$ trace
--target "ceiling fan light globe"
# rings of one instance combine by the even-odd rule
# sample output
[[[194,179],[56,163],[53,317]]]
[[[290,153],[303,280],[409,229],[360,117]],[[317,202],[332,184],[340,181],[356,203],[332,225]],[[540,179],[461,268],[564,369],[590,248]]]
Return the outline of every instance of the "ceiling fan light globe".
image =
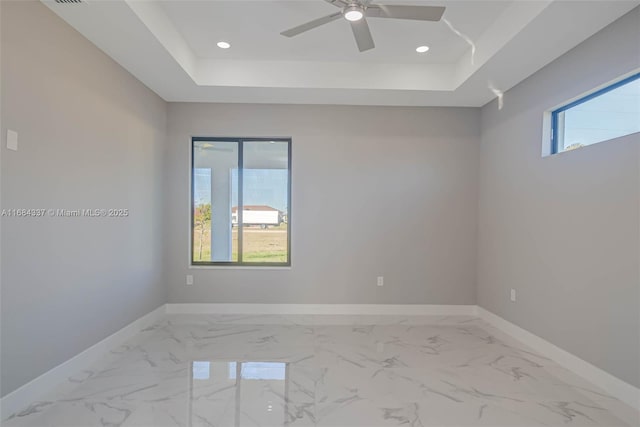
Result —
[[[361,20],[364,16],[364,14],[362,8],[356,5],[352,5],[354,6],[350,6],[345,9],[343,14],[346,20],[353,22]]]

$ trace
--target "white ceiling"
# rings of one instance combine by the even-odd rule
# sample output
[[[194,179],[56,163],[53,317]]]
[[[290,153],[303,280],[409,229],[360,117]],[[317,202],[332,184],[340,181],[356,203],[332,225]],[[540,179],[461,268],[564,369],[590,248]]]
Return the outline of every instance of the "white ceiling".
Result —
[[[495,92],[507,90],[639,4],[640,0],[607,0],[423,1],[387,0],[383,3],[438,5],[447,7],[442,22],[375,19],[368,20],[377,48],[361,53],[357,50],[348,23],[341,19],[292,38],[282,37],[279,32],[338,10],[322,0],[274,1],[270,0],[249,1],[185,0],[148,1],[132,0],[87,0],[82,4],[59,4],[52,0],[41,0],[50,8],[164,99],[173,102],[232,102],[379,105],[436,105],[481,106],[495,97]],[[220,50],[215,44],[221,40],[231,42],[232,49]],[[427,54],[416,54],[415,47],[425,44],[431,48]]]

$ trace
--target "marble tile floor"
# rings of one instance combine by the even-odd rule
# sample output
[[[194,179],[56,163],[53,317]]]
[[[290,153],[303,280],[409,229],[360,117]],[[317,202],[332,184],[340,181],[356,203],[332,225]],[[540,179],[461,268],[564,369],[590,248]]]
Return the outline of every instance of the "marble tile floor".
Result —
[[[639,413],[589,383],[476,318],[461,316],[282,316],[170,315],[108,354],[92,368],[71,378],[51,395],[5,420],[1,426],[187,426],[191,427],[286,426],[640,426]]]

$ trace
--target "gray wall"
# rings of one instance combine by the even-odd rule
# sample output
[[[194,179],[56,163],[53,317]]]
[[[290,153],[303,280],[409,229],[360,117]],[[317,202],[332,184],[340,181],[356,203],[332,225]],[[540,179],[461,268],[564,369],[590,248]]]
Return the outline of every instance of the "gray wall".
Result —
[[[1,1],[1,6],[2,208],[128,208],[132,214],[125,219],[58,218],[32,219],[2,218],[1,384],[4,395],[87,348],[165,302],[166,295],[161,276],[161,189],[162,159],[166,130],[166,103],[154,94],[39,2]],[[6,151],[6,128],[19,131],[19,152]]]
[[[366,303],[475,304],[477,188],[479,144],[479,109],[451,108],[401,108],[208,104],[170,104],[166,164],[166,219],[165,274],[169,287],[169,303]],[[189,161],[191,136],[292,136],[292,268],[288,270],[189,269]],[[185,286],[185,274],[194,274],[194,286]],[[385,287],[377,287],[375,278],[380,275],[385,276]]]
[[[506,93],[503,110],[499,111],[494,101],[482,108],[482,132],[478,254],[478,303],[487,309],[636,386],[640,386],[640,361],[639,192],[639,134],[549,157],[541,158],[543,111],[640,67],[640,11],[636,9]],[[517,303],[509,302],[509,288],[517,289]]]

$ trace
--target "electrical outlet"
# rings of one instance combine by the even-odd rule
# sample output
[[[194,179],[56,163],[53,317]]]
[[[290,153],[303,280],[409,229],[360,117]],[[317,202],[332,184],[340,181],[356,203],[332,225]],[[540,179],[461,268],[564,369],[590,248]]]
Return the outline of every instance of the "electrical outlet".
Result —
[[[513,302],[517,301],[516,300],[516,291],[515,289],[511,289],[510,294],[510,300]]]
[[[384,343],[382,342],[377,342],[376,347],[377,352],[379,353],[383,353],[384,351]]]
[[[381,287],[384,286],[384,277],[382,276],[378,276],[377,279],[377,286]]]
[[[15,131],[7,129],[7,149],[15,151],[19,150],[18,149],[18,133]]]
[[[193,275],[187,275],[186,278],[186,284],[189,285],[193,285],[194,282]]]

